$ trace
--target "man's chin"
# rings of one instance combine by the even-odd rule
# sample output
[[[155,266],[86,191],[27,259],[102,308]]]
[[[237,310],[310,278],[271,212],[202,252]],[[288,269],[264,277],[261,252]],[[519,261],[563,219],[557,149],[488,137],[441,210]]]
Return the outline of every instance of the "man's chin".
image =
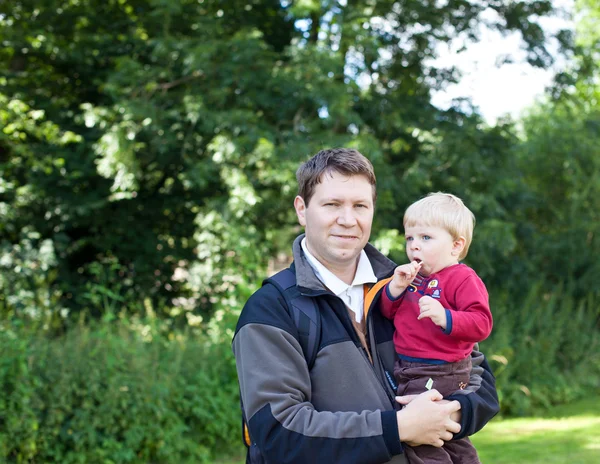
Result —
[[[340,263],[349,263],[357,259],[361,252],[362,248],[354,247],[345,247],[343,248],[339,247],[335,252],[335,256],[336,260]]]

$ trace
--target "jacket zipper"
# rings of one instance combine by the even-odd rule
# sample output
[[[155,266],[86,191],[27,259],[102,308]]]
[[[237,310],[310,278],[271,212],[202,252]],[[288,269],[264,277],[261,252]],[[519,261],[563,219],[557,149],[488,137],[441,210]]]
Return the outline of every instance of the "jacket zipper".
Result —
[[[372,351],[373,365],[370,361],[366,349],[362,344],[355,331],[344,302],[336,295],[328,291],[322,291],[315,293],[307,293],[301,292],[302,295],[312,297],[326,295],[332,296],[337,299],[344,308],[343,313],[347,324],[349,323],[351,337],[357,348],[361,353],[365,361],[370,367],[374,376],[383,390],[384,393],[388,398],[393,409],[395,409],[395,397],[390,392],[390,390],[386,383],[379,376],[375,368],[375,362],[380,363],[376,348]],[[366,331],[365,338],[369,344],[369,323],[371,310],[369,311],[365,325]]]

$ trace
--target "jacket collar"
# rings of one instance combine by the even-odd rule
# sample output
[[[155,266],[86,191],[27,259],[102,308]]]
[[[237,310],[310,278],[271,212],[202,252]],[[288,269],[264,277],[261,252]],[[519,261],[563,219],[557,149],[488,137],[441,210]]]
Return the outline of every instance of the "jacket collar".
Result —
[[[302,234],[294,240],[293,247],[293,254],[297,285],[306,289],[318,291],[323,291],[327,289],[322,282],[316,276],[301,247],[301,242],[306,234]],[[364,250],[373,268],[374,273],[378,280],[390,276],[394,271],[396,264],[383,255],[373,246],[368,242]]]

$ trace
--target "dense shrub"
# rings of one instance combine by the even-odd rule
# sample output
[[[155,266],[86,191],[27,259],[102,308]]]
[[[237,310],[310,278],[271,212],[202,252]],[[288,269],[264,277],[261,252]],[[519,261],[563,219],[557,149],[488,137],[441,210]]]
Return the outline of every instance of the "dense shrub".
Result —
[[[600,389],[600,307],[597,300],[591,295],[586,298],[575,299],[573,292],[562,286],[549,288],[542,283],[527,282],[531,286],[525,300],[516,299],[514,294],[508,291],[498,292],[490,298],[494,317],[494,328],[491,337],[480,345],[486,354],[495,373],[503,414],[515,416],[534,413],[537,409],[546,409],[556,404],[565,403],[583,395],[587,391]]]
[[[159,463],[212,462],[215,453],[221,454],[231,440],[232,434],[239,435],[238,392],[233,361],[229,343],[210,343],[208,338],[182,334],[169,340],[157,338],[151,326],[141,326],[139,331],[124,323],[112,324],[104,323],[94,328],[80,326],[61,338],[49,339],[19,327],[3,328],[0,332],[0,389],[0,461],[19,462],[104,463]]]
[[[80,324],[58,338],[49,336],[47,332],[15,323],[0,322],[0,462],[47,463],[190,463],[214,462],[215,457],[241,450],[238,388],[230,343],[236,315],[230,310],[222,311],[208,323],[202,334],[191,332],[167,332],[155,322],[105,321],[91,326]],[[600,387],[600,337],[598,328],[600,311],[595,299],[577,300],[568,289],[560,287],[550,289],[533,284],[525,301],[516,299],[511,292],[491,292],[495,326],[491,337],[481,344],[496,374],[503,415],[527,414],[581,397],[588,389]]]

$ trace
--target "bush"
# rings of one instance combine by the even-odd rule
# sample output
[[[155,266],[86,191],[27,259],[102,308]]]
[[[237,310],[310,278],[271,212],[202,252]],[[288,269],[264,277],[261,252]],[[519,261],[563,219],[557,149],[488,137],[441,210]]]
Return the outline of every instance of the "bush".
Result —
[[[545,287],[543,282],[530,283],[530,289],[524,301],[516,300],[513,293],[504,291],[492,294],[491,301],[494,318],[494,327],[491,337],[480,345],[490,361],[497,378],[497,384],[503,414],[514,416],[534,413],[538,409],[546,409],[554,405],[568,402],[580,397],[588,390],[597,390],[600,386],[600,337],[599,333],[600,309],[596,300],[592,295],[578,300],[568,288],[560,286],[549,289]]]
[[[241,449],[238,384],[230,344],[236,317],[233,304],[223,308],[205,325],[202,333],[167,331],[164,322],[146,321],[104,320],[91,325],[79,324],[57,338],[31,324],[0,322],[0,462],[33,463],[207,463]],[[496,374],[502,410],[504,415],[523,415],[583,396],[586,390],[600,388],[600,337],[598,329],[600,310],[593,297],[578,300],[568,288],[558,287],[548,290],[540,283],[531,285],[527,298],[521,301],[507,291],[492,292],[492,309],[496,323],[492,336],[481,344]],[[243,286],[237,289],[239,298],[246,297],[251,290]]]
[[[0,459],[12,462],[111,463],[159,463],[212,462],[215,455],[224,453],[233,436],[239,436],[239,400],[234,363],[229,343],[210,344],[206,336],[198,337],[182,334],[167,340],[154,336],[151,326],[142,326],[142,335],[124,323],[110,324],[105,322],[93,328],[80,326],[60,338],[50,339],[19,327],[3,328],[0,332],[2,355],[0,362]]]

